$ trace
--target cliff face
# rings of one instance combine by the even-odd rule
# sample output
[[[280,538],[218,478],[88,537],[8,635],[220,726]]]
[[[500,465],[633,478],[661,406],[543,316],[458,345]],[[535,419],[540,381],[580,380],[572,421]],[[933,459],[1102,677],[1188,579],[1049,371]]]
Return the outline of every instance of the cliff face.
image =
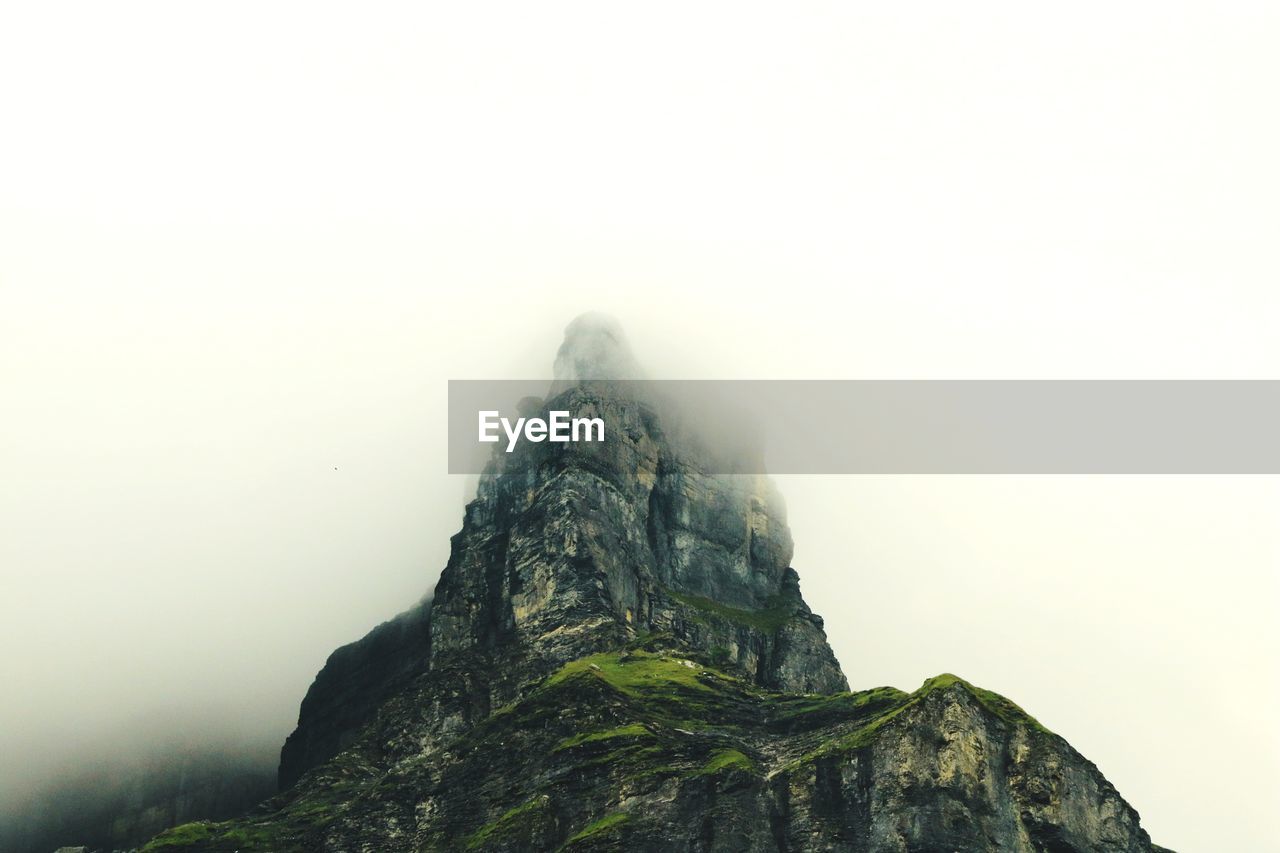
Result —
[[[426,669],[429,655],[431,601],[427,599],[391,620],[380,625],[360,640],[342,647],[331,654],[302,701],[298,725],[282,747],[278,776],[279,788],[283,790],[293,785],[303,772],[326,761],[351,744],[382,703]]]
[[[617,327],[590,317],[571,325],[559,357],[552,401],[525,401],[529,411],[553,408],[605,415],[611,434],[606,444],[523,444],[512,454],[496,454],[471,502],[432,600],[333,655],[307,695],[298,726],[282,753],[280,794],[240,821],[181,826],[153,840],[150,849],[269,850],[637,849],[642,850],[1151,850],[1136,815],[1093,766],[1010,702],[950,676],[938,677],[910,695],[888,687],[851,694],[821,627],[800,594],[782,502],[765,477],[710,475],[704,460],[714,451],[655,401],[634,399],[606,380],[635,375]]]

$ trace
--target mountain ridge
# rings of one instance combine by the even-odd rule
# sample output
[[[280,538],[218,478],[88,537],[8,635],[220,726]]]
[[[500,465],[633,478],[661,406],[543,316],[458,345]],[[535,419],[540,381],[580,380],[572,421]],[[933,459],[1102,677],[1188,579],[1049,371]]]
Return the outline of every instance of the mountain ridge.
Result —
[[[511,453],[495,453],[477,487],[432,598],[333,654],[304,699],[297,728],[281,751],[281,792],[240,820],[179,826],[148,843],[147,851],[184,850],[791,850],[1155,850],[1134,811],[1088,760],[1010,701],[952,675],[938,675],[910,694],[888,687],[851,693],[822,627],[801,594],[783,502],[768,477],[708,474],[706,443],[660,401],[635,399],[609,380],[631,378],[638,370],[616,322],[590,315],[569,324],[548,401],[525,401],[530,412],[559,408],[606,418],[612,440],[597,444],[522,444]]]

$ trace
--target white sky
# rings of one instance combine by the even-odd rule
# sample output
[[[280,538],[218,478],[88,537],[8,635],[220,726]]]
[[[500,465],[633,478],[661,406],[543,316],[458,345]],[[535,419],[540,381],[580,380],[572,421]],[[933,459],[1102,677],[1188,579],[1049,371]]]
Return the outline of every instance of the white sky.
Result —
[[[62,747],[137,717],[203,708],[246,728],[289,728],[303,691],[327,654],[431,587],[460,521],[464,482],[444,475],[444,379],[547,375],[563,324],[587,308],[619,315],[653,377],[797,378],[1280,378],[1279,135],[1280,12],[1265,4],[934,4],[787,8],[734,4],[504,6],[10,3],[0,14],[0,409],[0,795],[23,784]],[[1183,851],[1277,850],[1280,555],[1280,484],[1268,478],[784,478],[803,583],[855,687],[903,686],[948,670],[1009,695],[1091,758],[1139,810],[1155,840]]]

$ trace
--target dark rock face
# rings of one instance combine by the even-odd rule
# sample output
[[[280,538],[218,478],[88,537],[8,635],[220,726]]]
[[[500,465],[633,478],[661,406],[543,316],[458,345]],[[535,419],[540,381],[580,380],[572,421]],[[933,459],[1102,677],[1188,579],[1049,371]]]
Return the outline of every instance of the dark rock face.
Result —
[[[405,612],[375,628],[360,640],[342,647],[331,654],[302,701],[298,726],[287,740],[281,752],[278,780],[280,789],[288,788],[306,771],[326,761],[351,744],[379,706],[397,690],[426,669],[429,655],[431,601],[427,599]]]
[[[704,455],[714,451],[656,402],[636,399],[605,378],[636,375],[617,326],[590,317],[571,325],[559,357],[552,401],[529,406],[606,414],[612,436],[605,444],[521,444],[512,454],[496,453],[470,504],[432,601],[334,654],[307,695],[297,729],[282,752],[281,793],[241,821],[181,826],[153,840],[151,849],[387,851],[454,850],[572,850],[1147,851],[1153,849],[1134,812],[1090,763],[1007,700],[952,677],[938,677],[911,695],[888,687],[851,694],[817,617],[802,599],[781,500],[766,477],[708,475]]]
[[[494,708],[512,701],[523,686],[572,659],[626,642],[638,632],[666,630],[701,647],[723,647],[726,658],[761,684],[782,689],[825,692],[847,687],[815,616],[805,607],[790,560],[792,547],[780,499],[765,478],[710,476],[693,461],[670,450],[656,412],[641,402],[613,397],[608,386],[576,386],[560,394],[551,405],[589,414],[606,413],[611,424],[620,424],[618,439],[606,445],[529,444],[495,461],[471,504],[436,592],[431,635],[432,663],[460,653],[519,654],[524,664],[499,676],[487,701]]]

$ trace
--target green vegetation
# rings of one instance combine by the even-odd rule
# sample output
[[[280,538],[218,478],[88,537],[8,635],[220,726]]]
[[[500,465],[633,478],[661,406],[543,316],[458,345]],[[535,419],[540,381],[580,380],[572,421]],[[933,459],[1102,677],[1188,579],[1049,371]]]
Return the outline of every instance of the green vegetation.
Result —
[[[682,775],[682,770],[670,764],[657,764],[645,768],[636,774],[633,778],[636,782],[647,779],[676,776]]]
[[[697,678],[705,669],[692,661],[641,652],[613,652],[594,655],[568,663],[544,682],[547,687],[555,687],[574,677],[591,676],[598,678],[623,693],[633,697],[656,690],[679,688],[696,691],[709,691],[709,687]]]
[[[184,824],[167,830],[154,838],[142,848],[142,853],[166,853],[183,850],[195,846],[215,845],[217,850],[268,851],[272,853],[286,853],[303,849],[299,840],[281,837],[288,832],[278,825],[238,823],[234,820],[218,823],[201,822]]]
[[[1013,725],[1025,725],[1041,733],[1051,734],[1050,730],[1045,727],[1037,720],[1013,702],[999,694],[976,686],[952,674],[946,673],[927,680],[917,693],[923,695],[935,690],[947,688],[959,683],[980,701],[986,709],[1004,721]]]
[[[296,849],[296,845],[290,845],[286,848],[280,845],[278,832],[270,826],[256,825],[240,825],[230,827],[218,837],[219,844],[231,846],[238,850],[250,850],[271,851],[277,853],[285,849]]]
[[[820,724],[835,719],[856,717],[879,712],[906,701],[909,695],[893,687],[881,687],[852,693],[802,695],[788,694],[777,694],[771,697],[771,720],[775,725],[785,727],[801,723],[810,724]]]
[[[657,762],[668,757],[668,749],[663,746],[643,746],[632,744],[589,759],[576,766],[580,768],[595,767],[607,767],[614,770],[639,771],[639,775],[644,775],[645,769],[652,767]]]
[[[212,833],[210,828],[215,825],[206,822],[193,822],[180,825],[166,830],[146,844],[142,849],[142,853],[162,853],[162,851],[178,850],[209,839]]]
[[[496,820],[483,826],[465,840],[466,849],[471,850],[481,849],[489,840],[494,840],[510,834],[526,826],[529,819],[538,813],[547,810],[550,804],[550,797],[543,793],[509,810]]]
[[[714,775],[726,770],[730,770],[754,773],[756,768],[750,758],[740,751],[733,749],[723,749],[713,753],[705,765],[694,774],[695,776]]]
[[[788,765],[788,770],[827,756],[853,751],[868,745],[885,725],[935,691],[948,689],[958,684],[977,700],[982,707],[1006,723],[1024,726],[1038,733],[1052,734],[1049,730],[1011,701],[993,692],[979,688],[956,676],[949,674],[944,674],[929,679],[916,691],[908,696],[897,691],[904,701],[899,701],[863,725],[825,743]],[[879,691],[891,691],[893,688],[880,688]]]
[[[626,713],[631,720],[643,720],[654,734],[659,734],[657,726],[693,730],[737,730],[759,713],[759,700],[768,695],[752,684],[694,660],[672,655],[637,651],[623,651],[594,655],[569,663],[552,675],[525,701],[530,703],[521,710],[522,719],[530,713],[555,715],[567,699],[561,691],[605,687],[617,698],[627,701]],[[574,701],[594,701],[584,696]]]
[[[267,822],[253,822],[243,819],[220,822],[195,822],[174,827],[158,835],[142,848],[142,853],[166,853],[183,850],[196,846],[218,850],[259,851],[266,853],[287,853],[309,848],[304,842],[308,834],[332,821],[344,802],[359,785],[343,782],[310,793],[283,806],[277,817]]]
[[[794,602],[780,595],[770,596],[762,610],[751,610],[732,607],[705,597],[682,593],[663,587],[664,592],[675,600],[698,610],[721,617],[737,624],[746,625],[767,632],[776,631],[794,615],[796,607]]]
[[[463,737],[476,748],[515,741],[535,748],[522,754],[546,756],[549,743],[556,761],[578,772],[588,770],[635,782],[662,776],[689,781],[726,774],[789,771],[866,747],[902,713],[938,691],[963,689],[987,713],[1009,725],[1040,733],[1048,730],[1006,698],[947,673],[930,679],[911,695],[890,687],[832,695],[775,693],[669,650],[661,652],[632,647],[582,658],[564,665],[530,694],[481,722]],[[314,848],[318,830],[333,821],[353,798],[396,781],[353,768],[290,802],[268,820],[190,823],[167,830],[147,844],[142,853],[179,853],[190,849],[292,853]],[[469,850],[526,842],[549,830],[550,795],[542,791],[467,835],[459,846]],[[783,767],[758,768],[747,745],[766,730],[796,739],[792,748],[805,753]],[[612,832],[628,820],[628,814],[616,811],[589,824],[566,841],[566,847]],[[566,707],[589,709],[580,718],[565,717]]]
[[[568,847],[574,844],[612,831],[629,821],[631,816],[622,812],[613,812],[589,824],[583,829],[571,837],[565,842],[564,847]]]
[[[939,690],[965,689],[987,712],[1009,724],[1042,733],[1045,729],[1017,706],[997,694],[976,687],[950,674],[931,678],[911,695],[890,686],[843,694],[785,694],[772,692],[671,649],[662,638],[648,637],[644,643],[586,657],[565,664],[517,703],[480,723],[463,737],[477,745],[542,731],[552,733],[550,753],[562,755],[578,772],[591,768],[632,781],[664,776],[691,780],[728,773],[760,774],[751,751],[736,739],[770,730],[799,738],[805,753],[782,768],[769,767],[770,772],[791,771],[821,759],[841,755],[866,747],[898,716]],[[543,819],[537,813],[546,796],[531,799],[469,835],[465,845],[470,850],[514,839]],[[628,819],[625,813],[614,813],[576,832],[565,846],[608,832]],[[576,721],[580,730],[573,731],[563,713],[566,706],[593,710]],[[694,735],[700,731],[717,737],[710,748],[706,737]]]
[[[631,724],[611,729],[588,733],[582,733],[565,739],[556,745],[553,751],[559,751],[583,744],[625,737],[653,737],[652,733],[645,726],[638,724]]]
[[[859,749],[869,744],[880,729],[917,701],[913,699],[878,716],[869,722],[845,734],[824,743],[819,747],[803,756],[791,766],[805,764],[829,755],[845,753]]]

